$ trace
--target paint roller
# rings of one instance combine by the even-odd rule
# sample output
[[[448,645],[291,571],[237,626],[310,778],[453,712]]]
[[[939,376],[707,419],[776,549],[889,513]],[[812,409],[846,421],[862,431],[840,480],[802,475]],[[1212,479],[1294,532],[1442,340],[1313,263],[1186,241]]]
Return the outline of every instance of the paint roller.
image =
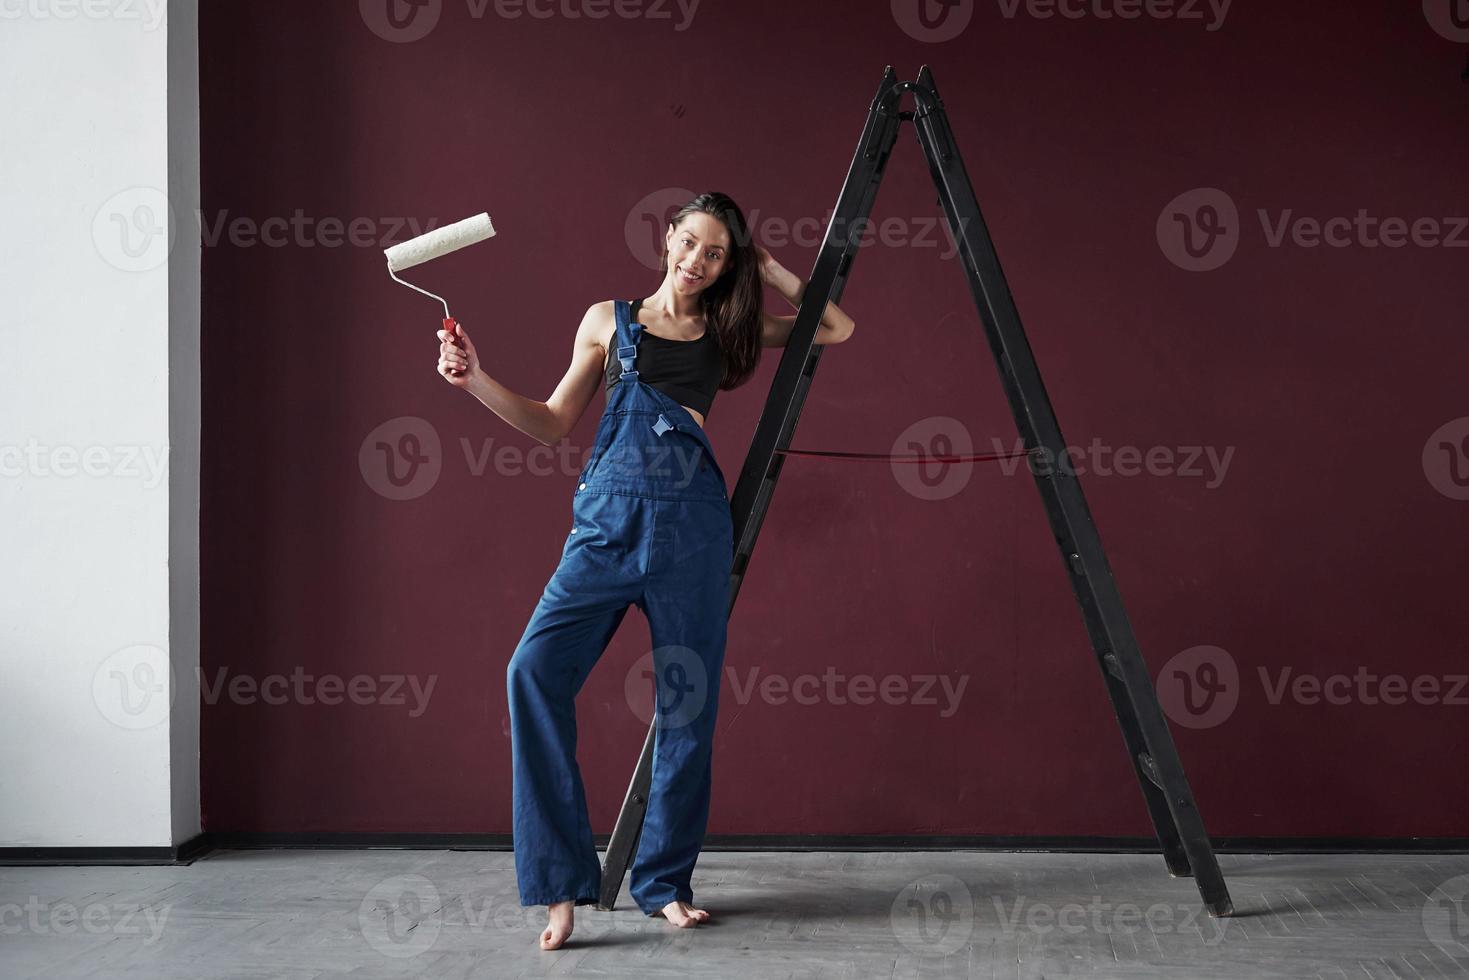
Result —
[[[394,245],[384,250],[390,274],[394,280],[417,291],[440,301],[444,307],[443,327],[452,336],[457,336],[456,322],[451,316],[447,302],[444,298],[421,288],[398,277],[396,273],[440,257],[493,236],[495,232],[488,214],[483,212],[474,216],[434,230],[405,242]]]

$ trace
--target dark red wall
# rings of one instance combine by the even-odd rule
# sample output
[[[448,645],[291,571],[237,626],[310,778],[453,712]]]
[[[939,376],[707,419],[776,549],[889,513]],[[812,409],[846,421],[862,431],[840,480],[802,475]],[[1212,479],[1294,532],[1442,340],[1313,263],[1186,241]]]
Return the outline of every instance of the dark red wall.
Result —
[[[1140,642],[1174,716],[1173,730],[1210,831],[1218,835],[1464,836],[1469,792],[1454,771],[1469,747],[1464,556],[1469,503],[1444,443],[1464,439],[1468,233],[1452,221],[1469,213],[1464,47],[1439,34],[1416,4],[1233,4],[1222,23],[1169,18],[1049,17],[982,2],[952,41],[918,41],[887,2],[752,4],[704,0],[684,30],[677,5],[638,5],[672,17],[512,19],[445,0],[436,27],[412,43],[385,39],[384,3],[289,4],[210,4],[201,18],[204,220],[300,219],[284,244],[206,242],[204,262],[204,684],[305,674],[378,685],[366,704],[222,695],[205,706],[202,770],[208,830],[509,833],[511,788],[504,668],[565,540],[575,475],[604,403],[600,394],[567,442],[573,461],[548,475],[472,469],[465,454],[537,445],[435,374],[437,305],[389,279],[380,250],[424,227],[490,211],[496,238],[404,275],[449,297],[494,377],[523,395],[545,399],[567,368],[575,326],[590,303],[653,293],[649,215],[688,189],[730,192],[765,239],[804,218],[808,243],[772,245],[776,258],[804,278],[885,65],[907,78],[931,65],[1068,443],[1154,450],[1157,473],[1081,477]],[[727,663],[743,691],[754,675],[944,676],[964,693],[948,717],[944,705],[742,702],[725,674],[710,833],[1146,835],[1150,827],[1032,480],[981,464],[939,501],[905,490],[890,467],[796,459],[787,465],[731,622]],[[858,332],[825,355],[795,440],[797,447],[886,452],[910,425],[925,439],[954,418],[982,451],[1016,436],[960,265],[951,253],[913,128],[906,125],[873,213],[896,231],[860,253],[842,303]],[[623,695],[627,672],[648,647],[647,621],[632,611],[579,698],[580,749],[595,830],[609,832],[646,729]],[[1429,219],[1458,245],[1271,245],[1259,216],[1356,217]],[[1439,695],[1399,705],[1270,697],[1283,669],[1293,677],[1392,673],[1437,678]],[[1232,258],[1209,272],[1180,267],[1174,213],[1197,219],[1201,188],[1218,188],[1235,208]],[[735,481],[781,352],[771,351],[748,386],[718,396],[707,431]],[[391,500],[378,443],[405,449],[400,417],[420,418],[441,445],[419,444],[441,470],[427,493]],[[1231,455],[1222,479],[1177,472],[1195,445]],[[1179,668],[1193,684],[1224,685],[1208,717],[1184,709]],[[435,686],[421,715],[387,686],[404,676]],[[361,245],[330,245],[323,219],[365,220]]]

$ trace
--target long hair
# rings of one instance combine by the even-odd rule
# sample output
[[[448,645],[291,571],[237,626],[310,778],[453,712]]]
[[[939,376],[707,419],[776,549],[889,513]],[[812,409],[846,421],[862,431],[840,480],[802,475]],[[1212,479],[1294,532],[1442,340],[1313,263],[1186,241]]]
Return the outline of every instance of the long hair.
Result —
[[[753,374],[760,360],[763,298],[763,285],[759,274],[758,259],[743,213],[728,195],[718,192],[707,192],[697,196],[681,207],[669,221],[675,231],[689,214],[700,212],[708,214],[723,222],[730,236],[729,265],[715,281],[701,294],[707,328],[715,331],[716,340],[723,354],[724,372],[719,388],[723,391],[737,387]],[[660,257],[660,274],[668,275],[668,252],[665,246]]]

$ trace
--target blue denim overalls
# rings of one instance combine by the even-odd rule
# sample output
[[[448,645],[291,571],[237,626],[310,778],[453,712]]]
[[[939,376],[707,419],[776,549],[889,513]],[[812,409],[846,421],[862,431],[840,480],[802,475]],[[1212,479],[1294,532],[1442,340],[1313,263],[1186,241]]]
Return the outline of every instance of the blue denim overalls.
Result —
[[[611,391],[572,502],[573,524],[561,556],[506,669],[513,761],[513,842],[521,905],[547,905],[573,898],[579,906],[599,901],[601,872],[577,761],[574,698],[632,603],[641,609],[649,622],[655,678],[646,680],[656,725],[652,781],[644,823],[630,870],[630,895],[644,913],[653,916],[674,899],[692,903],[691,875],[702,846],[709,810],[712,744],[725,646],[734,527],[725,482],[704,429],[674,399],[639,380],[634,365],[643,325],[631,322],[629,302],[618,300],[614,343],[623,371]],[[629,677],[629,703],[643,678]]]

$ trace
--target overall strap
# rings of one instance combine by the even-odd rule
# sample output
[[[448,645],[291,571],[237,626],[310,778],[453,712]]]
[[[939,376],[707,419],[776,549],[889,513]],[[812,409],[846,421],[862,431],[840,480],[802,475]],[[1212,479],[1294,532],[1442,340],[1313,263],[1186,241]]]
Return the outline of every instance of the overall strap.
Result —
[[[616,327],[615,339],[616,353],[621,365],[621,379],[636,380],[638,371],[634,367],[641,330],[641,324],[631,322],[630,305],[628,301],[616,300],[615,305]]]
[[[624,381],[636,381],[638,373],[634,366],[642,331],[642,324],[632,320],[631,311],[632,304],[627,301],[615,300],[617,355],[623,367],[618,381],[619,385]],[[672,429],[684,429],[681,425],[671,422],[660,412],[652,426],[655,433],[659,436]]]

